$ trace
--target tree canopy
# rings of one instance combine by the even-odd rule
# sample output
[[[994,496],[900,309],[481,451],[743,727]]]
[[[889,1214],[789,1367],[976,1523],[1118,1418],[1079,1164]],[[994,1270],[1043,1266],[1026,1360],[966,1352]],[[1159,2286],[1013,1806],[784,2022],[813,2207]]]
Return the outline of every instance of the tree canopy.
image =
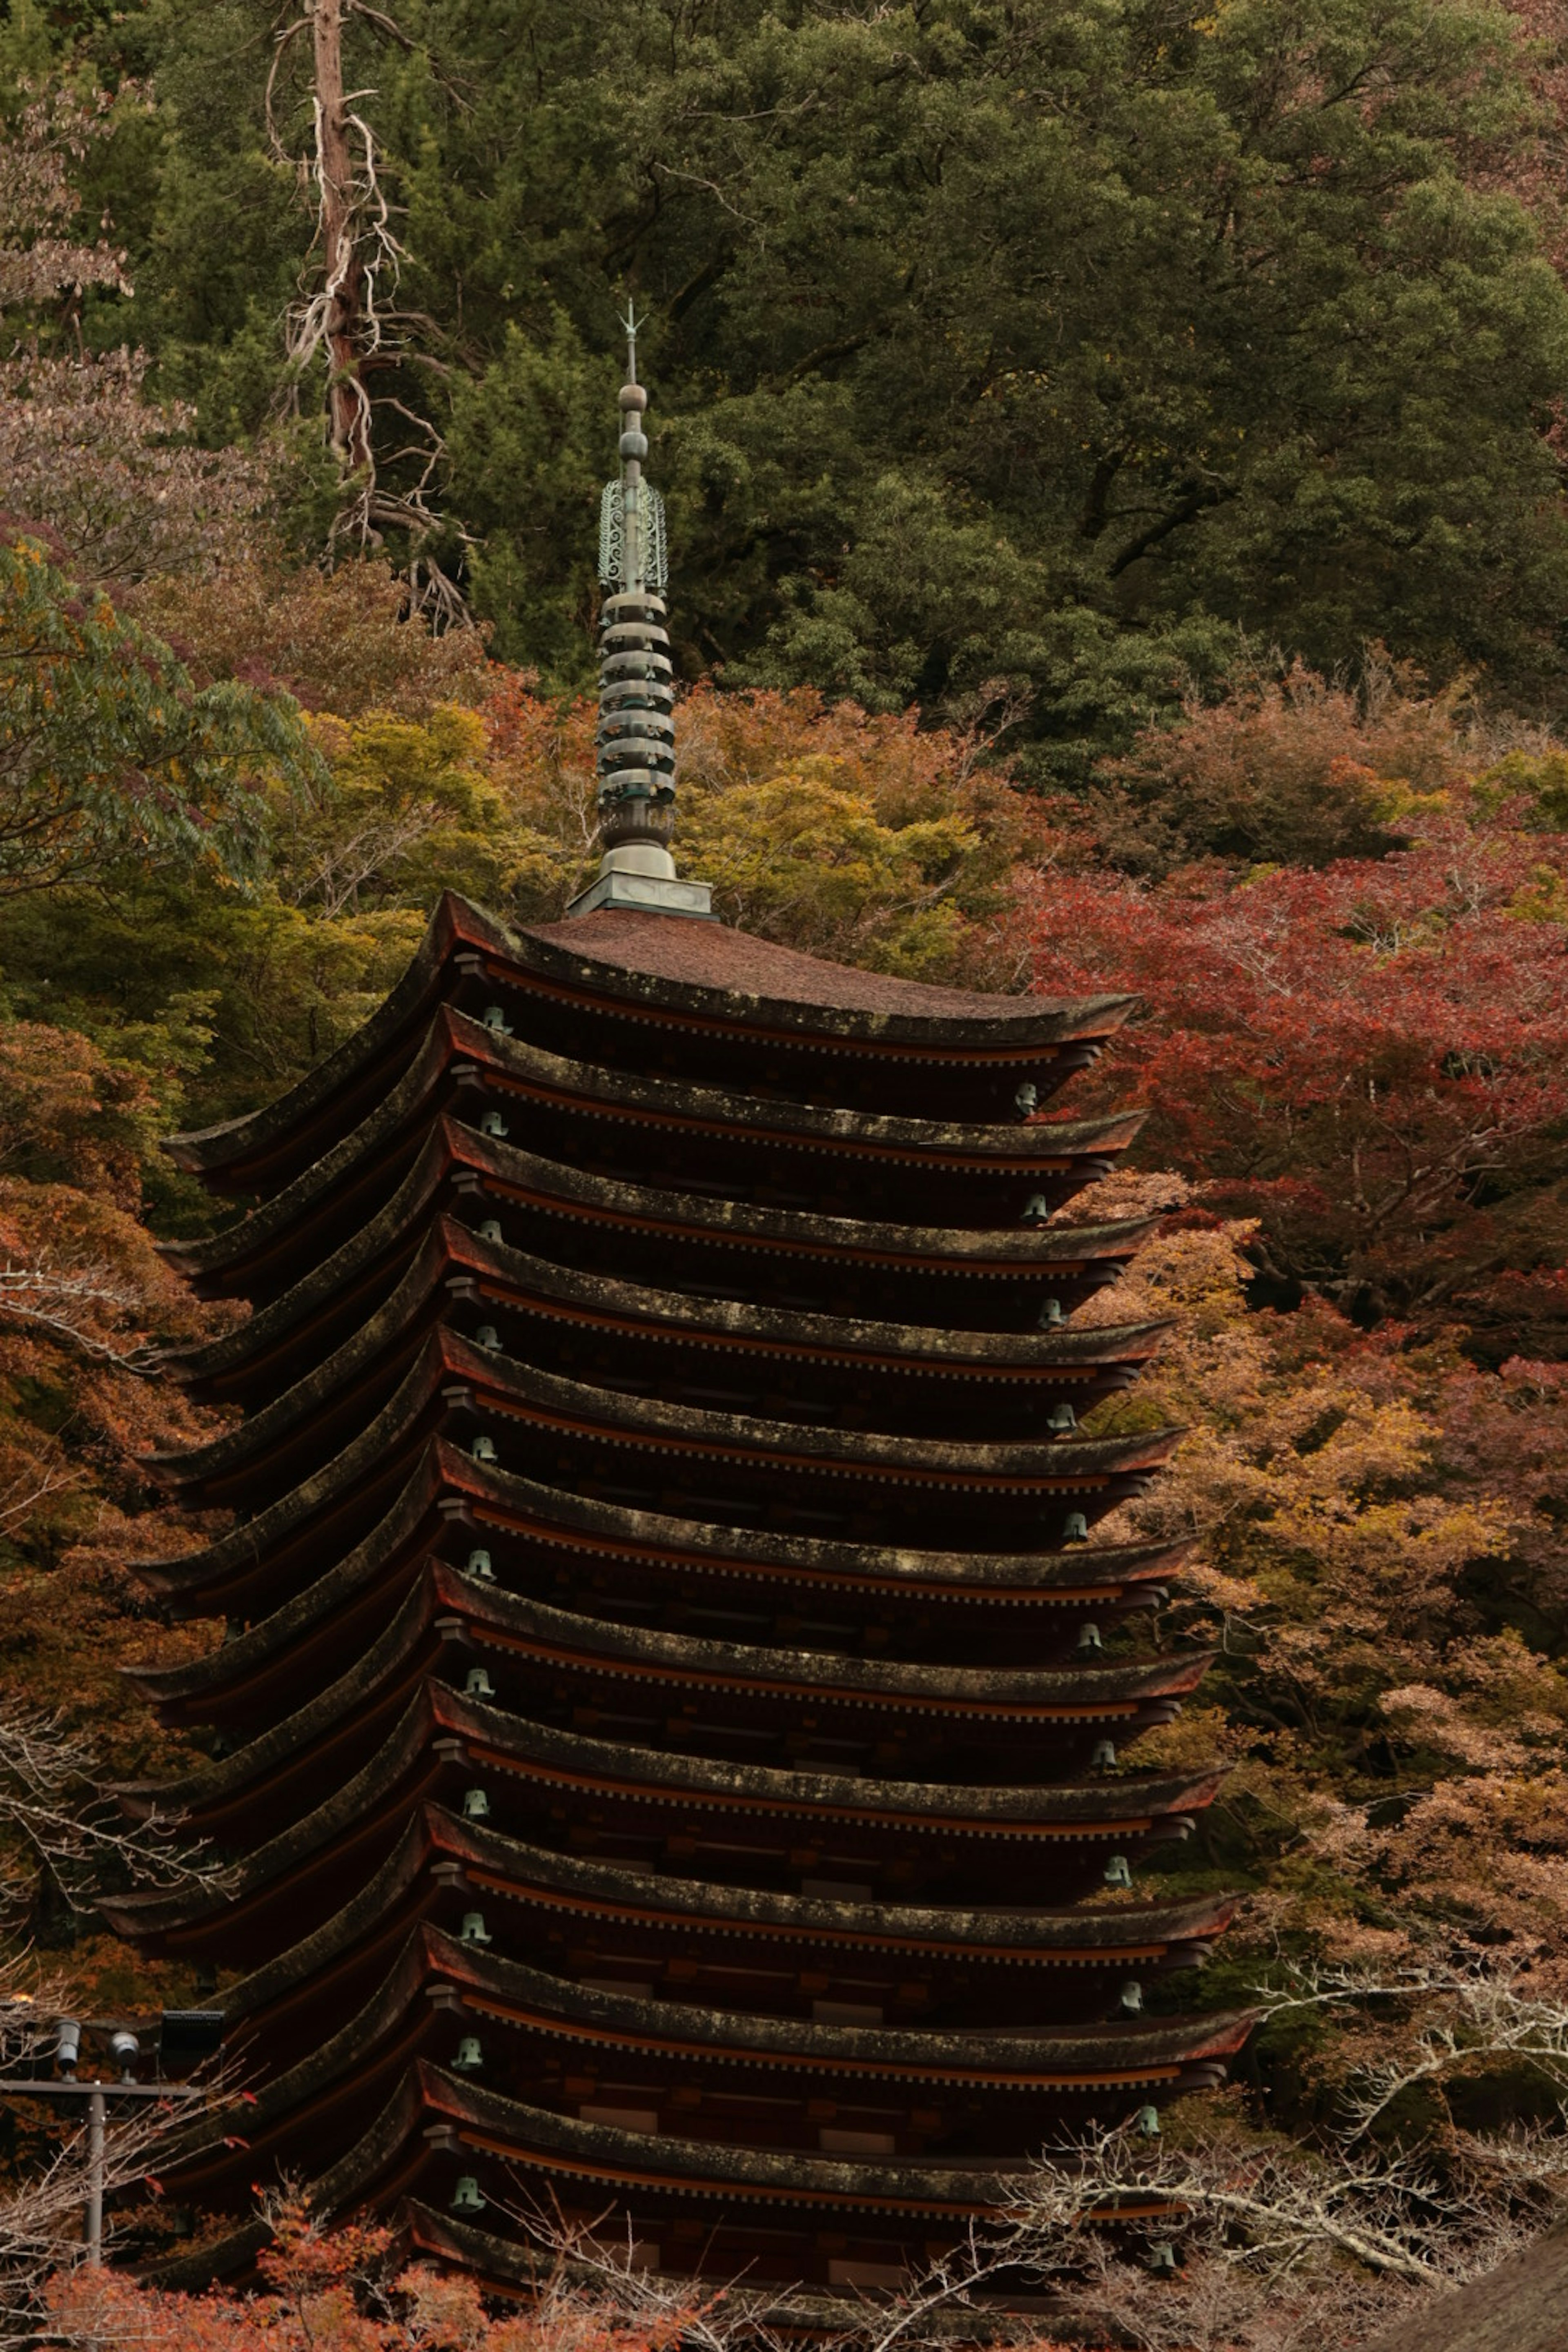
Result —
[[[0,37],[0,1728],[47,1709],[71,1835],[47,1847],[0,1739],[0,1891],[17,1968],[58,1964],[94,2006],[197,1998],[177,1961],[142,1971],[94,1927],[99,1776],[190,1763],[117,1669],[216,1631],[152,1625],[132,1565],[183,1540],[141,1457],[213,1435],[217,1419],[151,1375],[161,1350],[216,1333],[153,1245],[216,1214],[155,1139],[254,1108],[331,1052],[392,985],[447,884],[518,923],[553,918],[595,867],[592,532],[620,366],[615,298],[645,305],[657,474],[672,509],[683,869],[710,878],[722,919],[825,957],[969,987],[1136,991],[1140,1011],[1069,1103],[1146,1102],[1132,1162],[1091,1209],[1161,1213],[1161,1232],[1104,1311],[1175,1322],[1164,1358],[1093,1425],[1184,1424],[1172,1472],[1107,1532],[1193,1539],[1165,1632],[1216,1654],[1201,1709],[1139,1745],[1135,1762],[1227,1759],[1226,1794],[1165,1867],[1172,1893],[1237,1891],[1238,1919],[1196,1999],[1270,2004],[1236,2087],[1166,2139],[1166,2184],[1275,2179],[1289,2230],[1342,2132],[1433,2195],[1460,2195],[1481,2126],[1513,2165],[1491,2219],[1568,2172],[1560,2105],[1568,2046],[1568,509],[1561,477],[1568,321],[1560,159],[1568,48],[1553,0],[1227,0],[1195,16],[1151,0],[921,0],[874,9],[740,1],[325,0],[300,19],[251,0],[13,0]],[[271,2301],[143,2295],[112,2276],[60,2284],[53,2328],[68,2343],[155,2325],[172,2342],[609,2343],[594,2309],[526,2325],[411,2274],[363,2235],[323,2243],[299,2204],[278,2208]],[[1295,2342],[1263,2289],[1217,2345]],[[1195,2342],[1191,2298],[1134,2334]],[[1361,1969],[1383,1988],[1326,2005],[1310,1988]],[[330,82],[338,145],[314,128]]]
[[[414,0],[390,13],[343,5],[341,73],[355,98],[342,218],[365,280],[330,363],[363,383],[369,421],[351,486],[363,526],[460,588],[504,655],[567,685],[585,675],[592,520],[619,361],[612,297],[629,288],[646,310],[656,466],[671,499],[683,672],[953,712],[1001,677],[1032,698],[1017,736],[1029,772],[1077,779],[1192,682],[1213,685],[1251,644],[1331,671],[1374,637],[1441,679],[1474,669],[1517,705],[1562,707],[1568,554],[1553,418],[1568,344],[1531,48],[1494,0],[1238,0],[1194,16],[1154,0],[938,0],[866,12],[739,1],[617,0],[590,13],[545,1]],[[319,538],[333,491],[307,447],[325,398],[311,40],[259,0],[146,1],[110,18],[77,16],[72,54],[108,92],[136,85],[89,162],[124,251],[116,288],[87,284],[65,305],[92,347],[140,343],[161,396],[192,400],[208,443],[263,433],[294,455],[289,527]]]

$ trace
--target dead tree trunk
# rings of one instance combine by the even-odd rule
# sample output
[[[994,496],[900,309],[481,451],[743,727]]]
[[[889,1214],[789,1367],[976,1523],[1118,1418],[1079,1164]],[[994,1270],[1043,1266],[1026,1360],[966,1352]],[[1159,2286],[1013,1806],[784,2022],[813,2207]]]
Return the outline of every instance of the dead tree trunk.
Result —
[[[428,614],[435,625],[457,625],[468,617],[457,587],[420,551],[437,520],[426,499],[446,454],[437,424],[396,395],[395,371],[410,363],[409,320],[395,308],[402,251],[380,175],[377,145],[370,122],[356,104],[375,93],[344,89],[343,26],[355,15],[374,39],[412,49],[415,44],[388,14],[367,0],[303,0],[302,10],[277,33],[266,95],[266,116],[271,152],[315,194],[316,234],[287,326],[290,406],[297,410],[300,385],[320,356],[327,362],[327,436],[340,469],[342,497],[330,536],[331,546],[380,547],[385,528],[407,534],[406,576],[411,607]],[[308,27],[312,49],[308,95],[314,124],[310,154],[291,154],[278,126],[273,106],[286,58]],[[403,443],[394,453],[395,478],[378,479],[374,426],[376,408],[399,422]],[[384,388],[372,395],[378,370]]]
[[[324,268],[322,331],[329,362],[328,417],[331,446],[347,474],[366,473],[371,467],[370,400],[361,374],[365,327],[365,266],[360,241],[359,201],[351,147],[351,125],[344,100],[342,0],[315,0],[311,11],[316,152]]]

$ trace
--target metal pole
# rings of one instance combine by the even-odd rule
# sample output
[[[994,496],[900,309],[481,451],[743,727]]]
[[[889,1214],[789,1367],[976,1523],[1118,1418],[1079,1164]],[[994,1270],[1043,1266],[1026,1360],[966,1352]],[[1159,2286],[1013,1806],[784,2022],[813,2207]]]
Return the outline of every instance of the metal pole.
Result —
[[[89,2168],[85,2231],[87,2262],[95,2266],[101,2263],[105,2162],[105,2099],[101,2088],[93,2088],[89,2096]]]

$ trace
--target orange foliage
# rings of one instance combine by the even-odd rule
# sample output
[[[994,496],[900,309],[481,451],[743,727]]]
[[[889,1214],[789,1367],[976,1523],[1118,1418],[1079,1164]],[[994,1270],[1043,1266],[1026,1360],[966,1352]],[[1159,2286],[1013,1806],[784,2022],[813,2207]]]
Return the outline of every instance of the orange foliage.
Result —
[[[281,2200],[270,2215],[274,2241],[258,2260],[265,2293],[189,2295],[146,2287],[114,2271],[80,2269],[57,2276],[47,2292],[50,2341],[80,2352],[118,2352],[122,2346],[153,2342],[163,2352],[672,2352],[693,2314],[680,2309],[657,2315],[622,2313],[608,2297],[554,2284],[538,2307],[497,2315],[487,2310],[476,2283],[421,2266],[396,2269],[391,2231],[350,2224],[326,2233],[314,2224],[305,2198]]]
[[[1392,795],[1436,793],[1458,782],[1467,764],[1458,726],[1463,692],[1426,695],[1416,679],[1373,657],[1362,692],[1317,676],[1298,661],[1281,677],[1259,676],[1238,686],[1218,705],[1190,701],[1177,726],[1145,730],[1127,756],[1103,763],[1089,805],[1100,846],[1111,864],[1156,875],[1210,855],[1247,862],[1323,865],[1334,858],[1376,854],[1391,845]]]
[[[1131,1398],[1100,1407],[1096,1426],[1153,1419],[1188,1425],[1173,1463],[1148,1496],[1106,1523],[1104,1534],[1192,1538],[1194,1549],[1175,1606],[1173,1632],[1220,1648],[1200,1709],[1139,1744],[1137,1765],[1225,1754],[1234,1770],[1205,1831],[1205,1877],[1254,1889],[1215,1976],[1250,1981],[1280,1944],[1342,1960],[1458,1950],[1507,1955],[1568,1990],[1568,1675],[1554,1656],[1568,1628],[1568,1539],[1559,1507],[1568,1478],[1567,1372],[1517,1361],[1489,1375],[1445,1342],[1413,1348],[1401,1329],[1365,1334],[1321,1302],[1287,1316],[1247,1308],[1247,1229],[1182,1205],[1177,1180],[1132,1177],[1097,1189],[1095,1209],[1175,1204],[1163,1236],[1085,1318],[1175,1315],[1165,1353]]]
[[[230,677],[251,685],[284,688],[309,710],[329,709],[349,719],[376,709],[418,719],[447,701],[478,702],[489,682],[482,633],[470,627],[434,635],[422,619],[407,616],[405,591],[386,562],[377,560],[347,562],[334,570],[288,572],[263,560],[229,564],[214,578],[192,574],[160,577],[136,592],[133,608],[145,625],[172,642],[198,678]]]
[[[921,729],[916,715],[875,716],[808,689],[727,692],[701,684],[681,699],[679,732],[680,870],[713,883],[715,912],[755,933],[831,958],[931,980],[1003,985],[1014,981],[1016,954],[1004,944],[999,920],[1010,878],[1045,861],[1057,842],[1038,802],[1016,790],[1003,769],[980,764],[976,740],[951,730]],[[595,705],[538,697],[527,674],[500,672],[486,709],[489,772],[521,822],[554,845],[548,879],[523,915],[551,916],[595,870]]]
[[[135,1076],[117,1069],[82,1036],[17,1024],[4,1034],[0,1158],[0,1601],[7,1637],[0,1655],[0,1699],[61,1712],[68,1728],[89,1727],[104,1767],[131,1775],[168,1759],[169,1743],[122,1678],[122,1666],[170,1645],[169,1633],[153,1624],[127,1559],[182,1549],[197,1538],[174,1513],[163,1511],[140,1456],[195,1444],[213,1420],[192,1410],[176,1385],[154,1376],[159,1348],[195,1340],[217,1325],[164,1265],[138,1216],[137,1128],[149,1108]],[[205,1629],[183,1637],[205,1647]],[[7,1877],[25,1866],[7,1855]]]

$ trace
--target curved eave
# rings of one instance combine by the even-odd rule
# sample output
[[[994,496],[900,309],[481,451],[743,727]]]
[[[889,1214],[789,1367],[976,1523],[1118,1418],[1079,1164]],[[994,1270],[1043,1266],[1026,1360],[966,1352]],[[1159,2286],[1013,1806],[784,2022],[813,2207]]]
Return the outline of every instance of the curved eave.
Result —
[[[462,1741],[466,1766],[516,1776],[536,1789],[542,1785],[651,1805],[724,1814],[763,1814],[963,1836],[1109,1840],[1141,1837],[1206,1808],[1221,1785],[1222,1771],[1108,1779],[1089,1782],[1005,1787],[896,1780],[710,1759],[565,1731],[506,1714],[437,1685],[428,1694],[433,1721]]]
[[[1030,2169],[1025,2162],[962,2168],[893,2162],[876,2164],[692,2141],[582,2121],[524,2105],[419,2060],[415,2070],[425,2106],[449,2120],[462,2147],[509,2161],[521,2170],[593,2189],[646,2189],[689,2200],[833,2211],[857,2210],[882,2214],[965,2220],[990,2212]]]
[[[1133,1901],[1093,1909],[989,1906],[947,1907],[877,1901],[828,1899],[620,1868],[617,1864],[534,1847],[429,1807],[426,1817],[444,1853],[461,1863],[471,1885],[551,1914],[661,1930],[679,1938],[706,1932],[773,1945],[923,1957],[1114,1968],[1158,1961],[1217,1937],[1235,1909],[1232,1898],[1210,1897],[1160,1904]]]
[[[163,1361],[180,1377],[189,1379],[223,1367],[239,1344],[241,1351],[262,1344],[261,1335],[282,1329],[354,1286],[356,1277],[422,1222],[422,1214],[450,1172],[468,1162],[468,1139],[486,1141],[448,1114],[442,1114],[433,1124],[413,1164],[391,1198],[343,1244],[278,1297],[237,1327],[202,1345],[170,1350]],[[159,1253],[174,1269],[191,1280],[227,1264],[233,1252],[258,1231],[267,1210],[260,1208],[212,1235],[159,1243]]]
[[[584,1275],[479,1237],[448,1219],[445,1224],[453,1258],[475,1270],[480,1296],[525,1312],[552,1313],[610,1334],[677,1340],[721,1350],[752,1349],[783,1360],[798,1359],[930,1375],[1026,1381],[1149,1360],[1173,1318],[1026,1333],[973,1332],[702,1298],[603,1275]]]
[[[607,911],[521,930],[518,941],[534,972],[613,1010],[642,1013],[731,1034],[750,1029],[761,1039],[792,1036],[807,1045],[857,1046],[915,1058],[1029,1057],[1045,1048],[1110,1035],[1126,1021],[1139,1000],[1125,992],[1077,1000],[1001,996],[895,979],[829,961],[719,925],[698,925],[656,915]]]
[[[429,1798],[441,1775],[441,1760],[430,1753],[431,1693],[422,1685],[388,1736],[359,1770],[337,1783],[314,1809],[250,1850],[217,1886],[129,1894],[107,1898],[101,1906],[119,1932],[137,1940],[170,1936],[218,1920],[236,1926],[259,1914],[284,1885],[319,1875],[327,1864],[342,1870],[345,1855],[388,1833],[393,1821]]]
[[[681,1454],[757,1464],[767,1470],[853,1476],[930,1486],[1058,1493],[1096,1488],[1110,1476],[1153,1469],[1163,1462],[1184,1433],[1176,1427],[1099,1438],[1079,1437],[983,1444],[901,1437],[685,1405],[600,1389],[477,1348],[454,1331],[442,1330],[430,1344],[443,1372],[472,1392],[472,1412],[480,1418],[488,1412],[564,1433],[604,1434],[605,1443],[656,1447],[669,1459]]]
[[[451,891],[441,893],[420,946],[396,984],[367,1020],[283,1095],[253,1112],[205,1129],[182,1132],[165,1138],[160,1146],[180,1167],[191,1172],[225,1176],[227,1190],[246,1191],[251,1162],[263,1160],[358,1080],[368,1085],[426,1029],[439,1003],[450,959],[461,950],[507,952],[510,937],[493,919]]]
[[[123,1784],[116,1794],[132,1811],[199,1814],[209,1830],[211,1813],[352,1729],[373,1709],[384,1709],[437,1666],[429,1657],[433,1626],[495,1655],[527,1655],[550,1671],[652,1688],[660,1706],[696,1693],[723,1693],[741,1707],[769,1695],[835,1707],[904,1716],[922,1725],[937,1715],[973,1735],[1002,1727],[1124,1723],[1160,1700],[1173,1700],[1195,1688],[1211,1660],[1207,1653],[1159,1663],[1051,1671],[924,1666],[802,1651],[775,1651],[628,1628],[509,1597],[440,1569],[412,1589],[376,1640],[336,1681],[230,1755],[172,1781]]]
[[[1224,2066],[1241,2048],[1257,2021],[1254,2012],[1075,2027],[1053,2033],[832,2026],[791,2017],[755,2015],[592,1989],[463,1944],[426,1921],[410,1931],[370,1998],[329,2039],[273,2077],[247,2104],[243,2143],[213,2139],[215,2121],[204,2116],[174,2143],[165,2162],[184,2197],[208,2195],[219,2181],[290,2155],[347,2095],[363,2097],[432,2038],[457,2032],[431,2004],[433,1992],[454,1996],[467,2016],[577,2055],[624,2053],[732,2081],[738,2074],[794,2082],[802,2099],[824,2081],[849,2081],[913,2093],[965,2091],[1070,2097],[1100,2093],[1169,2095]]]
[[[455,1150],[498,1189],[560,1213],[574,1213],[648,1233],[751,1244],[820,1258],[853,1257],[898,1268],[926,1265],[942,1271],[991,1270],[1011,1274],[1110,1255],[1130,1257],[1160,1219],[1151,1216],[1077,1223],[1054,1223],[986,1228],[931,1226],[856,1218],[701,1195],[571,1168],[500,1139],[486,1137],[447,1117]]]
[[[655,1927],[668,1936],[788,1945],[795,1958],[805,1946],[908,1958],[961,1956],[1047,1965],[1145,1966],[1203,1948],[1222,1932],[1235,1906],[1227,1897],[1162,1904],[1132,1903],[1107,1912],[937,1911],[929,1906],[846,1904],[625,1871],[613,1864],[549,1852],[463,1824],[437,1807],[419,1809],[374,1877],[321,1927],[226,1990],[222,1997],[230,2034],[264,2032],[310,1994],[326,1993],[356,1956],[382,1954],[384,1973],[414,1928],[437,1937],[443,1953],[454,1943],[421,1916],[435,1890],[427,1871],[436,1855],[461,1864],[468,1883],[538,1910],[547,1918],[575,1917],[583,1928],[620,1922],[634,1933]]]
[[[302,1706],[221,1759],[205,1764],[174,1780],[123,1783],[113,1791],[120,1803],[134,1814],[202,1816],[203,1830],[210,1828],[210,1814],[310,1752],[330,1745],[346,1728],[354,1729],[369,1706],[384,1706],[407,1695],[428,1669],[423,1662],[435,1606],[429,1585],[421,1582],[409,1591],[376,1639],[347,1672]]]
[[[420,1790],[433,1790],[449,1757],[437,1754],[437,1738],[458,1740],[464,1769],[491,1776],[496,1797],[509,1777],[537,1799],[552,1790],[563,1802],[606,1800],[652,1812],[739,1817],[765,1813],[814,1825],[852,1824],[871,1834],[1027,1842],[1125,1843],[1184,1830],[1216,1793],[1223,1773],[1121,1777],[1081,1783],[992,1787],[847,1777],[839,1773],[722,1762],[560,1730],[461,1697],[447,1685],[419,1680],[395,1725],[364,1765],[321,1802],[254,1848],[222,1891],[198,1896],[190,1917],[259,1895],[346,1842],[353,1846],[384,1829],[388,1801],[413,1777]],[[186,1917],[182,1898],[148,1897],[149,1917]],[[198,1774],[195,1790],[205,1798],[208,1775]]]
[[[544,1439],[562,1438],[764,1477],[784,1475],[925,1490],[934,1496],[1064,1496],[1115,1493],[1117,1482],[1150,1473],[1166,1459],[1183,1433],[1163,1430],[1100,1438],[964,1445],[770,1421],[616,1394],[486,1353],[444,1328],[430,1335],[393,1397],[363,1433],[321,1470],[204,1550],[137,1571],[159,1591],[179,1590],[258,1570],[276,1548],[299,1537],[384,1466],[435,1406],[492,1420],[504,1441],[508,1421]]]
[[[163,1147],[184,1169],[226,1176],[231,1189],[244,1189],[248,1165],[274,1156],[357,1079],[363,1084],[405,1047],[410,1032],[438,1004],[455,954],[475,952],[499,982],[526,989],[532,983],[604,1011],[646,1020],[662,1015],[700,1028],[910,1058],[1027,1060],[1062,1045],[1110,1035],[1127,1019],[1136,999],[1109,994],[1068,1003],[1037,998],[997,999],[884,980],[729,932],[700,950],[688,935],[699,926],[669,926],[664,919],[618,914],[513,934],[455,893],[443,892],[416,954],[386,1001],[345,1043],[274,1104],[239,1119],[172,1137]],[[679,959],[737,950],[755,976],[750,990],[713,973],[696,980],[679,977]],[[649,971],[622,958],[626,941],[666,968]]]
[[[1024,1187],[1050,1173],[1091,1171],[1131,1144],[1144,1118],[1141,1110],[1072,1121],[1041,1118],[1010,1125],[943,1123],[746,1096],[574,1062],[500,1034],[444,1004],[391,1091],[360,1123],[227,1234],[180,1254],[185,1269],[230,1270],[272,1246],[396,1132],[439,1108],[431,1099],[457,1068],[470,1075],[498,1100],[507,1097],[624,1129],[627,1141],[660,1133],[753,1151],[760,1148],[950,1177],[1009,1179]]]
[[[496,1192],[555,1217],[623,1231],[651,1249],[674,1239],[816,1264],[853,1263],[891,1272],[997,1278],[1063,1278],[1129,1262],[1160,1221],[1155,1217],[984,1229],[903,1226],[686,1194],[578,1171],[479,1133],[444,1113],[394,1198],[339,1249],[232,1332],[165,1359],[177,1376],[193,1383],[215,1379],[261,1353],[342,1293],[393,1247],[449,1172],[467,1171],[493,1184]],[[170,1263],[190,1277],[220,1271],[260,1237],[264,1211],[214,1237],[159,1245]]]
[[[940,1959],[994,1959],[1012,1964],[1120,1967],[1164,1959],[1173,1948],[1206,1943],[1220,1932],[1234,1906],[1228,1900],[1058,1911],[994,1906],[948,1909],[890,1903],[831,1901],[646,1874],[564,1855],[458,1820],[426,1798],[420,1807],[429,1843],[460,1863],[473,1885],[550,1916],[656,1930],[680,1937],[708,1933],[839,1952],[881,1950]],[[107,1897],[100,1907],[131,1941],[174,1948],[212,1922],[258,1910],[307,1864],[313,1874],[333,1860],[342,1832],[353,1831],[363,1808],[400,1778],[423,1741],[425,1725],[414,1709],[411,1723],[345,1790],[251,1858],[228,1890]],[[283,1986],[300,1982],[285,1971]]]
[[[1131,1374],[1156,1353],[1172,1323],[1167,1319],[1032,1334],[938,1333],[921,1327],[701,1300],[605,1276],[584,1275],[482,1240],[452,1218],[441,1218],[391,1297],[326,1360],[237,1426],[196,1449],[145,1457],[172,1484],[195,1486],[223,1479],[252,1464],[377,1371],[385,1357],[433,1319],[432,1309],[473,1318],[486,1307],[559,1331],[650,1349],[698,1350],[732,1365],[796,1363],[854,1374],[886,1374],[908,1381],[963,1380],[997,1391],[1010,1387],[1063,1391]]]
[[[854,2027],[721,2010],[584,1986],[465,1945],[427,1922],[419,1931],[427,1977],[459,1988],[467,2011],[575,2044],[702,2063],[922,2084],[1052,2091],[1102,2087],[1133,2089],[1173,2079],[1199,2061],[1225,2062],[1241,2048],[1256,2022],[1256,2011],[1079,2026],[1045,2034],[1028,2030],[945,2032],[940,2028]]]
[[[190,1280],[237,1290],[243,1272],[286,1248],[296,1228],[307,1222],[312,1212],[350,1182],[357,1171],[370,1166],[423,1117],[430,1121],[430,1097],[439,1089],[456,1056],[445,1015],[437,1013],[386,1092],[366,1107],[363,1118],[278,1190],[216,1235],[159,1244],[161,1254]]]
[[[563,1434],[593,1435],[625,1448],[656,1448],[661,1455],[756,1465],[768,1474],[837,1476],[958,1491],[1060,1494],[1098,1491],[1112,1477],[1153,1470],[1166,1459],[1184,1433],[1175,1427],[1100,1438],[1063,1438],[984,1444],[893,1436],[683,1405],[597,1389],[479,1349],[453,1332],[438,1334],[444,1370],[471,1392],[471,1412],[522,1422]]]
[[[885,1703],[952,1714],[977,1724],[994,1717],[1046,1721],[1058,1717],[1090,1719],[1158,1697],[1184,1696],[1197,1685],[1214,1654],[1205,1652],[1150,1663],[1050,1670],[933,1665],[811,1650],[763,1647],[618,1623],[610,1618],[585,1617],[478,1582],[441,1563],[434,1564],[436,1604],[451,1612],[480,1646],[689,1689],[709,1687],[737,1692],[769,1691],[874,1706]]]
[[[439,1017],[447,1026],[454,1053],[482,1066],[499,1087],[584,1112],[682,1134],[767,1142],[775,1149],[826,1152],[916,1169],[1014,1175],[1021,1180],[1127,1148],[1147,1116],[1137,1110],[1072,1120],[1041,1116],[1004,1124],[941,1122],[743,1094],[675,1079],[624,1073],[568,1060],[489,1029],[446,1007]]]
[[[408,1548],[435,1534],[440,1522],[432,1519],[442,1488],[440,1448],[427,1444],[416,1457],[408,1480],[387,1512],[352,1551],[320,1578],[244,1633],[203,1655],[174,1666],[131,1665],[120,1669],[158,1704],[172,1703],[210,1689],[235,1686],[272,1663],[319,1619],[340,1609],[384,1574]],[[133,1573],[157,1592],[177,1592],[177,1559],[132,1564]]]
[[[1086,1545],[1058,1552],[984,1554],[861,1544],[717,1526],[586,1498],[479,1461],[445,1440],[428,1440],[399,1499],[343,1560],[229,1647],[224,1674],[250,1669],[304,1622],[317,1598],[324,1609],[380,1565],[414,1488],[447,1497],[475,1528],[491,1528],[580,1560],[653,1562],[712,1577],[794,1583],[832,1592],[943,1601],[1113,1605],[1173,1574],[1188,1549],[1185,1543],[1143,1546]],[[163,1596],[188,1596],[198,1610],[206,1589],[260,1570],[255,1522],[199,1552],[135,1565],[136,1575]],[[174,1697],[208,1683],[214,1662],[201,1659],[154,1679],[157,1670],[132,1669],[154,1696]]]
[[[482,1463],[442,1441],[440,1465],[453,1490],[469,1498],[474,1522],[609,1560],[651,1559],[714,1576],[782,1577],[842,1591],[965,1600],[1050,1598],[1056,1601],[1111,1601],[1122,1591],[1154,1583],[1176,1571],[1189,1543],[1115,1546],[1089,1543],[1060,1551],[988,1553],[869,1544],[712,1525],[576,1496]]]

